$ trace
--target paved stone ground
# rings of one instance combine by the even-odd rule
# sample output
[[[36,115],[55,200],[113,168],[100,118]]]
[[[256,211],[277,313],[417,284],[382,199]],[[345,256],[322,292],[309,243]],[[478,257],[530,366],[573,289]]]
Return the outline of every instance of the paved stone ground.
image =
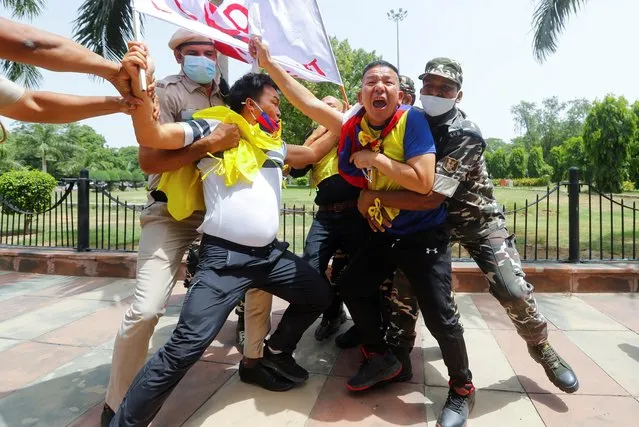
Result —
[[[479,392],[469,426],[632,426],[639,417],[639,294],[538,294],[539,305],[551,324],[551,341],[580,374],[581,388],[575,395],[565,395],[553,387],[539,366],[534,363],[498,303],[489,294],[461,294],[457,297],[465,327],[471,365]],[[132,293],[133,279],[87,278],[0,272],[0,426],[97,426],[108,377],[113,337]],[[283,394],[271,393],[240,383],[235,369],[240,357],[232,345],[236,320],[231,316],[215,342],[171,396],[152,426],[316,426],[325,425],[399,426],[433,425],[446,396],[446,374],[437,346],[420,322],[418,347],[412,354],[416,372],[412,382],[390,385],[365,394],[349,395],[345,387],[346,378],[356,370],[359,355],[356,350],[341,352],[330,342],[316,343],[310,330],[301,341],[296,358],[313,373],[306,385]],[[151,343],[153,352],[166,341],[176,322],[185,289],[177,284],[165,316],[161,319]],[[279,301],[274,305],[273,322],[278,322],[286,303]]]

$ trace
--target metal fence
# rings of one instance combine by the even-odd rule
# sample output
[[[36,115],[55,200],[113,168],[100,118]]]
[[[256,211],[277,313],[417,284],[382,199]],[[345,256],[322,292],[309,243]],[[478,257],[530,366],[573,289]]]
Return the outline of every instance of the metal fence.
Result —
[[[529,261],[559,261],[563,262],[637,260],[637,201],[599,192],[592,184],[580,182],[577,169],[570,170],[569,180],[537,192],[531,197],[503,206],[509,230],[517,236],[516,243],[522,258]],[[80,178],[65,180],[63,189],[54,194],[49,208],[42,212],[25,212],[12,205],[10,201],[0,198],[0,245],[9,246],[72,248],[79,250],[136,251],[140,235],[139,215],[144,205],[130,203],[112,195],[106,186],[91,183],[84,170]],[[279,238],[289,242],[291,251],[300,254],[303,250],[307,235],[316,212],[315,205],[285,205],[281,210]],[[453,254],[460,260],[470,259],[469,254],[458,244],[453,245]]]

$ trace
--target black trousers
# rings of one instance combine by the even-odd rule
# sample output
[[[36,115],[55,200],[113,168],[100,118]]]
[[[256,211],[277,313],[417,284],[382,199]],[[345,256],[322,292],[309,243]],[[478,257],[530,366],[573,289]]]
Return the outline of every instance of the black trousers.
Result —
[[[146,363],[133,382],[110,426],[148,426],[174,388],[187,372],[199,359],[217,335],[230,313],[248,288],[255,287],[282,298],[290,303],[278,327],[269,340],[269,344],[272,348],[291,354],[305,331],[331,302],[331,291],[328,284],[308,263],[287,250],[288,244],[276,241],[264,248],[250,248],[205,235],[202,241],[200,262],[192,283],[185,298],[178,323],[169,341]]]
[[[468,360],[462,325],[455,314],[455,306],[452,298],[450,237],[443,227],[436,227],[404,236],[398,236],[387,233],[372,233],[371,238],[353,259],[341,278],[342,282],[341,291],[355,323],[361,332],[363,345],[370,352],[383,352],[387,350],[382,327],[382,319],[379,308],[379,285],[393,271],[398,268],[404,272],[417,299],[427,327],[438,342],[453,385],[461,385],[471,380],[472,376],[468,366]]]
[[[360,248],[368,235],[368,226],[365,220],[356,208],[350,208],[340,212],[320,211],[316,214],[306,239],[303,258],[330,283],[325,274],[329,261],[339,249],[348,257],[352,257]],[[333,320],[339,316],[342,306],[342,300],[338,287],[333,287],[334,297],[331,306],[323,313],[325,318]],[[334,260],[334,278],[341,272],[339,261]]]

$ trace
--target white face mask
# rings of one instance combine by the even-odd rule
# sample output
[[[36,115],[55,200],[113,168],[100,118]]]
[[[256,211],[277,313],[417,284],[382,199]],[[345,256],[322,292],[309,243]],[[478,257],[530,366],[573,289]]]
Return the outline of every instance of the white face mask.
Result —
[[[421,95],[420,99],[424,110],[427,115],[431,117],[436,117],[444,114],[452,110],[456,102],[456,98],[448,99],[435,96],[427,95]]]

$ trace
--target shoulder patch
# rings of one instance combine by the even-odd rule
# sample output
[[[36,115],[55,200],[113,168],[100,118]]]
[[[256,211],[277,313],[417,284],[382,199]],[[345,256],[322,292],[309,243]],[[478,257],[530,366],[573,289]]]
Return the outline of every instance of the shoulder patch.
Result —
[[[441,160],[442,166],[443,169],[447,172],[451,174],[456,172],[459,167],[460,163],[458,159],[453,158],[449,156],[447,156]]]

